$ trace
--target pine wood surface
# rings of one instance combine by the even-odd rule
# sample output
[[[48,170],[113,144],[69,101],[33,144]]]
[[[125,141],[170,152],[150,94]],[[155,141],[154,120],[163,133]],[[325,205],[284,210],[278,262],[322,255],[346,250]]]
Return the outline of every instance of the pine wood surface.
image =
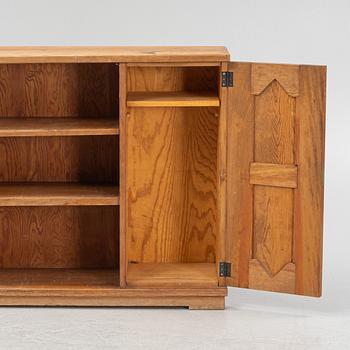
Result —
[[[299,173],[298,188],[295,193],[295,260],[299,262],[296,266],[296,293],[312,296],[320,296],[322,288],[323,224],[324,190],[325,131],[326,93],[326,67],[300,66],[300,95],[296,109],[296,117],[299,122],[298,135],[299,146],[296,155]]]
[[[191,92],[132,92],[128,94],[127,101],[127,106],[130,107],[201,107],[220,106],[220,101],[218,97],[213,93],[201,92],[197,93]]]
[[[14,297],[33,297],[37,298],[42,297],[56,297],[78,299],[90,298],[91,302],[98,304],[99,298],[155,298],[159,299],[168,298],[173,298],[190,297],[194,298],[209,297],[222,297],[227,296],[227,288],[170,288],[119,288],[116,286],[97,286],[92,285],[79,287],[66,285],[64,288],[60,286],[44,286],[41,288],[34,288],[30,286],[8,286],[0,291],[0,297]],[[130,300],[128,304],[132,306],[132,302]],[[150,302],[148,305],[153,306]],[[118,301],[114,299],[114,303]]]
[[[99,117],[106,118],[111,117],[115,119],[118,115],[118,67],[114,64],[45,64],[0,64],[0,117],[72,117],[95,118]],[[0,47],[0,57],[2,51]]]
[[[105,62],[206,62],[225,61],[229,59],[229,54],[226,48],[221,46],[103,46],[89,46],[61,46],[51,47],[47,46],[31,47],[20,47],[12,46],[8,47],[2,46],[0,49],[0,63],[60,63]]]
[[[183,287],[190,288],[209,288],[218,286],[218,282],[215,263],[148,263],[134,264],[132,263],[128,265],[127,286],[130,287],[157,288],[179,288]]]
[[[250,64],[236,62],[229,64],[229,69],[235,71],[235,87],[228,90],[227,105],[227,211],[226,252],[226,260],[231,262],[231,277],[226,278],[227,285],[248,288],[249,284],[249,259],[251,255],[252,243],[253,205],[252,201],[253,195],[253,189],[249,182],[249,178],[250,164],[254,161],[253,157],[254,153],[254,101],[251,92],[251,81],[250,83],[251,68]]]
[[[119,127],[118,120],[97,118],[0,118],[0,137],[17,137],[40,136],[78,136],[101,135],[119,135]]]
[[[146,68],[155,67],[170,67],[174,68],[183,67],[221,67],[222,64],[227,62],[223,62],[221,61],[219,62],[133,62],[123,63],[126,64],[128,68],[129,67],[148,67]]]
[[[11,268],[115,268],[119,265],[118,258],[119,254],[118,227],[119,215],[117,207],[109,206],[89,207],[68,206],[62,207],[0,207],[0,268],[0,275],[2,269]]]
[[[22,305],[65,306],[69,305],[74,306],[185,306],[191,309],[224,309],[224,298],[227,294],[227,288],[165,288],[118,288],[118,269],[49,269],[0,269],[0,305]]]
[[[126,103],[127,87],[127,69],[126,64],[121,63],[119,66],[119,121],[120,125],[119,148],[119,165],[120,169],[119,173],[120,195],[120,204],[119,208],[120,216],[119,237],[120,251],[120,264],[119,268],[120,274],[120,287],[123,288],[126,286],[127,262],[127,192],[127,187],[126,183],[127,179],[126,175],[127,169],[127,118],[128,120]]]
[[[289,263],[277,274],[271,276],[261,264],[255,259],[251,259],[249,262],[249,288],[253,289],[262,290],[266,290],[274,292],[286,293],[291,294],[295,294],[295,264]]]
[[[67,136],[65,137],[6,137],[0,138],[0,148],[1,152],[0,163],[0,181],[5,182],[83,182],[118,183],[119,160],[118,141],[118,136],[87,136],[77,137]]]
[[[110,288],[119,286],[118,277],[118,271],[115,269],[77,269],[55,268],[41,268],[29,269],[23,268],[21,269],[0,269],[0,289],[5,289],[10,287],[37,288],[67,288],[106,287]]]
[[[293,165],[286,165],[266,163],[259,163],[255,162],[250,164],[250,184],[271,186],[278,187],[297,188],[297,176],[298,178],[297,166]]]
[[[210,92],[218,94],[219,67],[202,67],[198,66],[192,67],[182,67],[176,66],[168,67],[160,66],[132,67],[128,66],[127,87],[129,92],[192,92],[197,93],[201,92],[206,93]]]
[[[299,95],[299,65],[283,64],[265,64],[254,63],[251,67],[251,93],[255,95],[260,95],[266,88],[269,84],[273,83],[275,87],[282,88],[286,91],[289,96],[294,97]],[[275,81],[275,80],[278,80],[278,86]]]
[[[0,53],[0,205],[0,303],[6,305],[97,305],[188,306],[194,309],[224,308],[225,285],[315,296],[321,295],[325,98],[325,67],[247,63],[229,63],[228,51],[222,47],[58,47],[16,48],[2,47]],[[234,71],[234,87],[227,89],[220,88],[220,70]],[[219,261],[232,261],[232,278],[218,278]]]
[[[228,110],[228,89],[220,88],[219,92],[221,104],[220,109],[220,114],[218,130],[218,141],[217,164],[217,180],[218,202],[219,204],[217,210],[218,215],[217,224],[216,264],[217,268],[217,273],[219,286],[226,286],[226,277],[220,277],[220,262],[228,261],[228,257],[226,255],[226,248],[227,212],[228,203],[227,196],[227,154],[228,120],[227,116]],[[218,79],[218,85],[221,86],[221,72],[225,72],[228,71],[228,64],[224,61],[220,67],[221,69]]]
[[[59,206],[68,205],[72,206],[99,205],[119,205],[119,187],[112,185],[79,184],[63,183],[45,183],[37,184],[28,183],[24,184],[0,184],[0,206]]]
[[[178,307],[186,307],[191,310],[223,310],[225,307],[225,298],[222,296],[216,296],[206,297],[194,296],[154,297],[140,297],[135,295],[130,297],[102,297],[90,296],[86,293],[89,296],[80,297],[73,296],[69,297],[64,296],[51,296],[47,297],[43,296],[35,297],[30,296],[0,297],[0,304],[7,306],[77,306],[82,307],[86,306],[95,307]]]
[[[252,256],[256,258],[270,276],[274,276],[280,272],[285,266],[293,261],[293,190],[288,188],[280,188],[264,186],[254,186],[254,211],[253,224],[254,234],[252,250]]]
[[[127,163],[127,236],[128,262],[215,262],[217,225],[217,144],[218,122],[217,110],[213,108],[198,108],[194,109],[178,108],[132,108],[128,118]]]
[[[270,276],[275,276],[289,263],[293,262],[293,190],[286,188],[281,188],[266,186],[254,186],[254,202],[253,229],[254,235],[252,257],[256,258]],[[260,94],[255,96],[254,143],[254,161],[262,163],[287,164],[294,164],[295,126],[295,99],[288,94],[277,80],[273,80]],[[260,70],[260,76],[264,76],[264,71]],[[252,81],[256,72],[252,71]],[[264,70],[270,72],[270,66]]]
[[[228,220],[227,224],[228,254],[231,258],[233,269],[233,277],[227,279],[228,285],[316,296],[321,294],[323,185],[325,73],[325,67],[239,63],[233,63],[230,68],[235,72],[235,86],[230,91],[228,121],[229,125],[228,142],[228,199]]]

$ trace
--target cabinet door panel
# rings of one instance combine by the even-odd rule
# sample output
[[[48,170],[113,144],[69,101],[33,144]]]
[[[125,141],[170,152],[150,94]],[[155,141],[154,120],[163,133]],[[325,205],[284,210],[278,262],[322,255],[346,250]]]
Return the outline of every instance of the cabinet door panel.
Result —
[[[227,203],[226,258],[232,262],[232,275],[226,279],[227,285],[256,289],[314,296],[321,296],[322,260],[323,186],[324,160],[325,96],[326,68],[321,66],[310,66],[240,63],[231,63],[230,68],[234,73],[235,80],[234,85],[228,92],[227,138]]]

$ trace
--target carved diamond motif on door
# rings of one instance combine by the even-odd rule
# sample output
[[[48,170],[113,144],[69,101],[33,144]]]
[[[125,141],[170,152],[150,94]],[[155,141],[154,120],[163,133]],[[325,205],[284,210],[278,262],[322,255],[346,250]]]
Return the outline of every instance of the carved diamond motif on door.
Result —
[[[252,94],[254,95],[255,113],[254,148],[254,161],[264,164],[275,164],[279,166],[293,165],[295,161],[295,96],[299,94],[298,85],[298,71],[296,66],[290,66],[287,72],[278,66],[260,65],[252,65]],[[253,191],[254,199],[252,260],[256,259],[264,269],[267,275],[264,283],[268,285],[269,277],[271,284],[273,278],[283,270],[288,264],[293,263],[293,204],[294,196],[293,189],[266,185],[254,185]],[[255,275],[256,265],[250,264],[250,282],[255,283],[251,276]],[[279,176],[279,171],[275,169],[275,174],[272,178]],[[291,285],[286,289],[291,289]]]

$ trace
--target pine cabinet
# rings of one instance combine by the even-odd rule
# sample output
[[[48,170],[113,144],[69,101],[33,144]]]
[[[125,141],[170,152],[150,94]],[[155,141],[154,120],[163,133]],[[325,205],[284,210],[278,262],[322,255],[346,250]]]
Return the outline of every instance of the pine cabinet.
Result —
[[[312,296],[321,296],[324,148],[326,66],[268,64],[232,62],[225,47],[1,47],[0,55],[0,305],[168,306],[186,306],[192,309],[222,309],[229,286]]]

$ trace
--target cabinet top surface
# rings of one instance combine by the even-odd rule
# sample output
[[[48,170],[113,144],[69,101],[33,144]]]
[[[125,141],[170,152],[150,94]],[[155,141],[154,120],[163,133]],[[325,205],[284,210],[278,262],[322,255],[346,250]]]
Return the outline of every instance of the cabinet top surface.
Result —
[[[216,62],[229,60],[229,52],[225,47],[221,46],[89,46],[65,46],[17,47],[13,46],[7,47],[0,47],[0,63],[62,63],[105,62],[152,62],[156,63],[167,62]]]

